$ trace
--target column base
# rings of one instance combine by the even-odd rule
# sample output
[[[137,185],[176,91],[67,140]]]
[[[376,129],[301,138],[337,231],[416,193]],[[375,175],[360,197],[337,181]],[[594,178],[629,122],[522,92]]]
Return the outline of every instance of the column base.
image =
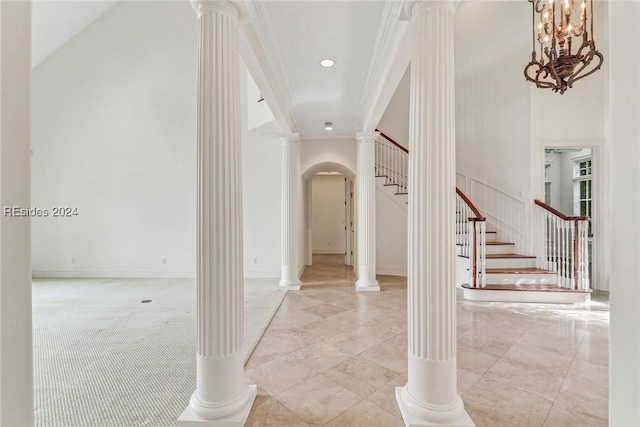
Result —
[[[458,419],[452,422],[433,422],[420,418],[412,413],[408,409],[403,397],[403,389],[406,387],[396,387],[395,393],[396,395],[396,400],[406,427],[429,426],[467,427],[475,427],[475,424],[465,410],[463,408],[461,414]],[[438,413],[437,416],[439,418],[446,414]]]
[[[285,280],[283,279],[279,281],[278,289],[285,290],[300,290],[301,288],[302,282],[299,280]]]
[[[367,281],[362,280],[358,280],[356,283],[356,290],[359,291],[380,291],[380,287],[378,282],[377,280]]]
[[[232,415],[223,418],[212,420],[207,420],[200,418],[192,412],[191,404],[186,408],[178,419],[177,424],[178,427],[243,427],[245,424],[251,410],[257,394],[257,385],[249,385],[250,398],[245,406],[238,412]]]

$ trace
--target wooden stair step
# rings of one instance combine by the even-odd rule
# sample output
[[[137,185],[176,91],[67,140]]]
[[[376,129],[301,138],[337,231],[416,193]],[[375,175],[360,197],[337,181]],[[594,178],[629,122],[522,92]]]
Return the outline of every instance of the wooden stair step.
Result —
[[[534,284],[505,285],[491,285],[487,284],[485,288],[473,288],[467,282],[461,286],[466,289],[471,289],[479,291],[536,291],[551,292],[590,293],[591,290],[586,291],[582,290],[576,290],[560,287],[556,285]]]
[[[535,256],[519,254],[487,254],[486,257],[488,259],[529,259],[536,258]]]
[[[485,271],[486,274],[556,274],[555,272],[537,268],[486,268]]]

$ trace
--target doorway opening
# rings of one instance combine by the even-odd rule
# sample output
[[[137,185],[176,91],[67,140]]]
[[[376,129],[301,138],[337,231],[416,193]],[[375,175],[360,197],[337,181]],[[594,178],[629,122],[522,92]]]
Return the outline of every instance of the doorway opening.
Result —
[[[342,265],[352,266],[354,258],[354,248],[355,234],[353,205],[353,181],[340,173],[328,171],[316,173],[308,179],[307,190],[307,265],[313,264],[313,259],[326,261],[332,264],[338,263]]]
[[[546,204],[568,216],[583,216],[589,218],[588,227],[588,249],[589,255],[588,264],[589,279],[593,286],[594,237],[597,233],[596,225],[598,222],[596,205],[597,187],[595,180],[598,173],[595,158],[595,150],[589,147],[570,148],[545,148],[544,178],[544,198]]]

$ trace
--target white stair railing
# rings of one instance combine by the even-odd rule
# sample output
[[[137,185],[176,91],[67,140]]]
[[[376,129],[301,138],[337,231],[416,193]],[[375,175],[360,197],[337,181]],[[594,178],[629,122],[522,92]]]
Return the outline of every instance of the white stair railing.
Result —
[[[469,286],[475,288],[482,288],[486,287],[486,219],[464,193],[456,187],[456,243],[461,246],[461,256],[469,258]]]
[[[485,279],[486,263],[486,219],[462,191],[456,188],[456,243],[461,246],[461,255],[469,258],[470,266],[470,274],[469,283],[472,288],[486,287]],[[397,193],[407,193],[408,185],[408,160],[409,154],[408,150],[380,131],[380,136],[376,139],[375,160],[375,170],[376,176],[385,177],[387,185],[397,185]]]
[[[588,218],[579,216],[567,216],[538,200],[534,200],[539,209],[535,209],[536,223],[538,229],[535,246],[538,267],[557,273],[558,283],[560,287],[573,290],[588,291],[590,287],[589,281],[588,226]]]
[[[397,193],[406,193],[408,185],[408,150],[397,143],[383,133],[380,134],[376,141],[375,166],[376,176],[386,177],[386,184],[393,185],[397,185]]]

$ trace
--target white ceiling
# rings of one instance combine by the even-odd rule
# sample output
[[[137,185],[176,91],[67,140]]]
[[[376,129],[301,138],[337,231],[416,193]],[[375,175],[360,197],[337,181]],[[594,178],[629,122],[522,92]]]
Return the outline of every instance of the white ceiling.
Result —
[[[34,67],[59,48],[118,2],[116,1],[99,1],[95,0],[69,1],[34,0],[32,4],[32,67]]]
[[[251,22],[268,62],[273,79],[268,84],[275,86],[284,99],[278,101],[280,107],[289,113],[297,129],[282,129],[300,132],[304,138],[351,138],[365,127],[377,124],[373,110],[380,110],[380,99],[384,98],[384,86],[389,74],[389,62],[400,44],[406,44],[398,35],[399,21],[404,0],[321,1],[305,0],[290,1],[268,0],[244,1]],[[32,8],[32,66],[35,66],[115,5],[117,1],[82,0],[70,1],[34,0]],[[323,68],[318,63],[325,58],[332,58],[337,62],[333,68]],[[333,122],[334,130],[330,132],[323,130],[326,121]]]
[[[306,138],[353,138],[356,132],[361,131],[366,115],[370,109],[371,97],[379,83],[375,80],[382,76],[376,72],[380,65],[383,50],[388,47],[390,37],[388,33],[392,31],[402,9],[402,2],[396,1],[260,1],[247,3],[248,13],[262,44],[280,89],[286,98],[287,106],[299,132]],[[324,58],[332,58],[337,63],[331,68],[322,68],[319,63]],[[330,132],[323,130],[326,121],[333,122],[334,130]]]

